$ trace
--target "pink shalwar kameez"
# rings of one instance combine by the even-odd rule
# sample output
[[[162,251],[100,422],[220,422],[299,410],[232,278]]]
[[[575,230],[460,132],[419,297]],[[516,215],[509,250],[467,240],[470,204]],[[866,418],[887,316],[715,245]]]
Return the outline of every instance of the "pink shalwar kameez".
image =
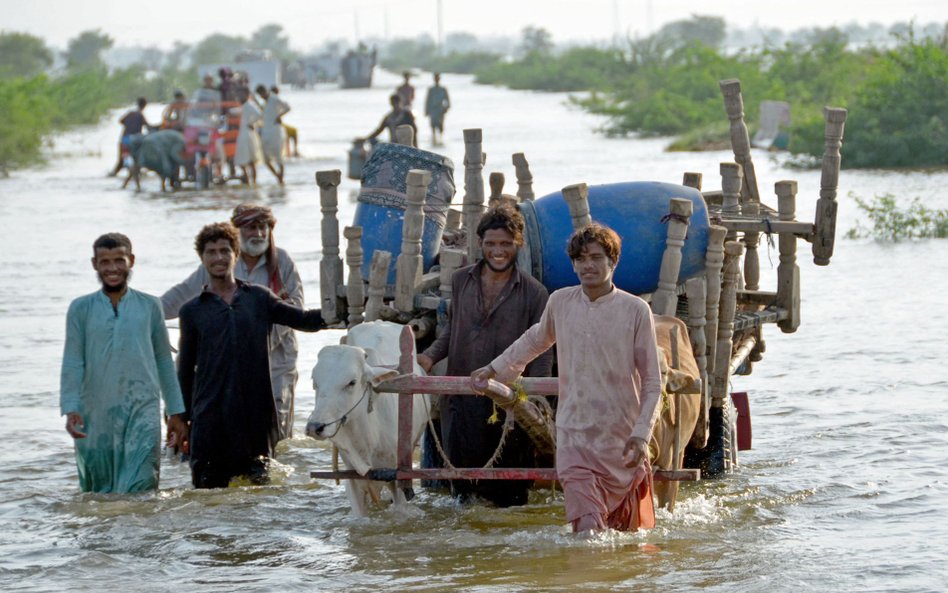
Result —
[[[609,293],[591,302],[580,285],[558,290],[551,295],[540,320],[491,363],[498,380],[509,383],[518,377],[528,362],[557,343],[559,397],[556,418],[557,434],[556,469],[564,491],[567,520],[572,522],[591,514],[599,526],[633,530],[638,524],[633,507],[645,473],[642,468],[626,468],[623,448],[632,435],[648,443],[653,425],[660,413],[661,379],[652,314],[647,304],[638,297],[615,288]]]

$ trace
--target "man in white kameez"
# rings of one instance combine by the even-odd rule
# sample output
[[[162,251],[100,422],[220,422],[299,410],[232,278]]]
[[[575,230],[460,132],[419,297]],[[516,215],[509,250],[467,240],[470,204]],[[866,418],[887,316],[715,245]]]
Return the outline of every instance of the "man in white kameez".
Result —
[[[243,175],[249,185],[256,186],[256,164],[261,160],[260,139],[255,129],[262,119],[262,112],[250,98],[249,90],[244,90],[239,97],[241,104],[240,110],[241,115],[238,135],[235,149],[234,164],[240,167]]]
[[[575,232],[569,240],[568,252],[581,285],[553,292],[539,321],[491,363],[471,374],[476,388],[492,377],[509,384],[520,375],[528,362],[557,343],[559,397],[556,418],[556,470],[564,491],[567,518],[575,532],[607,529],[632,530],[654,526],[647,448],[652,428],[660,412],[661,380],[654,327],[650,307],[640,298],[616,288],[612,281],[622,242],[613,230],[594,223]]]
[[[240,231],[240,254],[234,273],[237,279],[267,287],[284,300],[298,307],[303,308],[303,289],[300,275],[292,259],[286,251],[275,246],[272,232],[277,220],[269,207],[242,203],[234,209],[231,221]],[[280,325],[273,325],[270,335],[270,370],[272,389],[278,417],[278,431],[280,440],[292,437],[295,389],[298,379],[296,364],[298,353],[298,343],[294,332],[291,328]],[[200,265],[187,279],[168,290],[161,298],[166,320],[176,318],[183,305],[200,294],[210,278],[204,266]]]
[[[289,105],[280,98],[276,92],[272,93],[263,85],[258,85],[255,90],[264,102],[263,111],[263,123],[261,131],[261,142],[264,161],[266,165],[277,178],[279,184],[284,185],[284,174],[283,151],[285,140],[285,132],[280,118],[291,110]]]

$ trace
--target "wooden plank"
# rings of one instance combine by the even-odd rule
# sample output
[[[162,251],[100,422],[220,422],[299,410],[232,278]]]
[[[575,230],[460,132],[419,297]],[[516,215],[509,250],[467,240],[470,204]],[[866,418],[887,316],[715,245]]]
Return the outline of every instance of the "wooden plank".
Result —
[[[310,477],[316,479],[357,479],[383,481],[426,479],[442,480],[459,479],[492,479],[557,480],[555,468],[458,468],[454,469],[438,468],[436,469],[413,469],[405,471],[390,469],[372,469],[363,476],[352,470],[330,471],[311,471]],[[681,469],[679,470],[654,470],[653,481],[701,481],[700,469]]]
[[[815,233],[815,227],[812,223],[795,221],[791,221],[769,220],[769,223],[762,220],[734,219],[728,219],[726,218],[714,223],[726,227],[729,231],[740,232],[756,232],[765,233],[769,232],[778,233],[789,233],[801,236],[808,239]]]
[[[474,394],[470,377],[430,376],[417,376],[405,374],[382,382],[376,388],[377,392],[404,393],[461,394]],[[554,377],[525,377],[521,379],[521,383],[527,393],[534,395],[558,395],[558,379]],[[492,380],[492,384],[503,385]]]

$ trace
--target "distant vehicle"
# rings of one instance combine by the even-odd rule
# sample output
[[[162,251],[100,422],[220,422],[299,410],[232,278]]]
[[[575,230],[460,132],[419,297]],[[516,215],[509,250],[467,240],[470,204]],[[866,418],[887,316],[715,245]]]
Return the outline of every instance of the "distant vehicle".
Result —
[[[366,88],[371,87],[373,71],[376,64],[377,50],[373,48],[374,49],[370,52],[361,44],[358,51],[352,50],[348,51],[341,60],[341,78],[340,85],[342,89],[357,88]]]
[[[184,160],[187,179],[195,181],[197,189],[207,189],[212,182],[222,183],[227,180],[223,172],[223,164],[233,161],[240,118],[232,112],[238,103],[230,102],[222,102],[220,93],[217,89],[199,88],[194,92],[186,114],[184,132],[185,143]]]

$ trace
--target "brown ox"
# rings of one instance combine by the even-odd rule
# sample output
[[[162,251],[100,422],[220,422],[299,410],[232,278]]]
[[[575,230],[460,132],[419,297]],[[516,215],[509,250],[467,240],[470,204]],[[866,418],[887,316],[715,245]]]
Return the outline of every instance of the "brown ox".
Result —
[[[660,361],[664,378],[661,413],[655,424],[649,446],[652,469],[672,470],[682,468],[685,447],[690,440],[698,419],[701,402],[700,375],[688,337],[687,327],[682,321],[674,317],[655,315],[654,319],[658,346],[661,353]],[[673,509],[678,490],[678,481],[670,482],[655,482],[654,489],[657,506]],[[677,434],[680,446],[675,460],[675,444]]]

